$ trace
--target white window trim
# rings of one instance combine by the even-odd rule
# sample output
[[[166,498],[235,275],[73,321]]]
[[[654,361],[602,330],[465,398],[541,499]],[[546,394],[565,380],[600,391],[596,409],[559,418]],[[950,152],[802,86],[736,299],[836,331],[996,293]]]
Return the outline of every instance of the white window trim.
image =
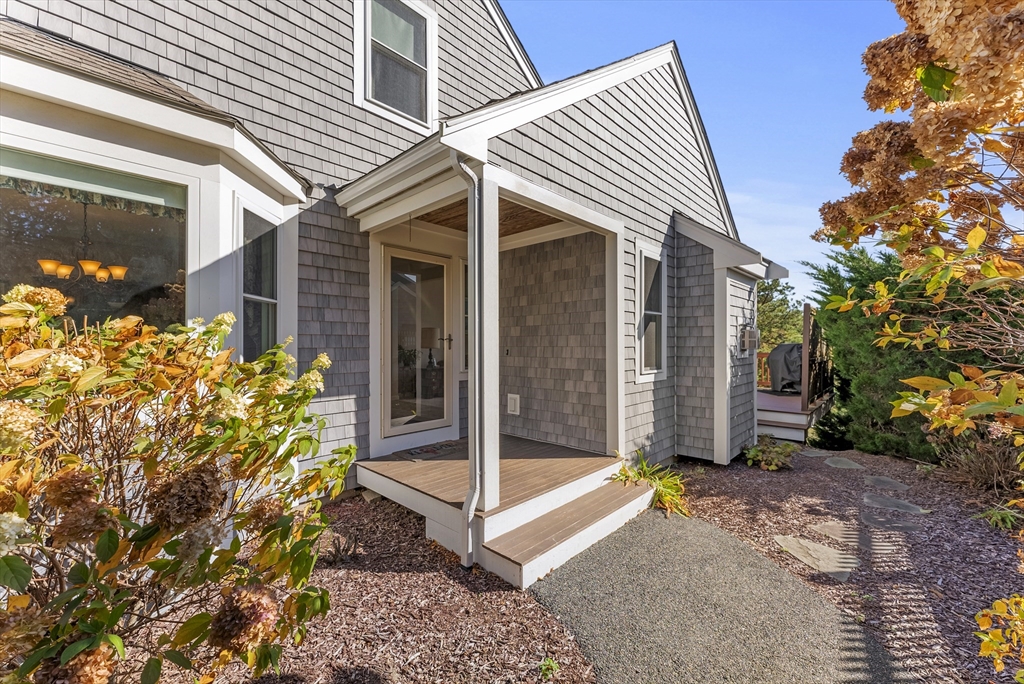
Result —
[[[426,19],[427,63],[426,97],[427,101],[427,122],[423,123],[367,97],[367,87],[370,81],[370,17],[369,0],[354,0],[353,43],[354,60],[353,71],[354,105],[426,137],[436,132],[438,124],[438,19],[436,11],[421,0],[398,0]]]
[[[636,344],[635,348],[636,384],[662,380],[667,377],[668,355],[667,335],[669,318],[668,313],[667,283],[668,279],[668,262],[665,248],[637,240],[636,245],[635,270],[635,336]],[[660,369],[654,372],[645,372],[643,368],[641,323],[644,315],[643,288],[643,266],[645,258],[650,258],[660,262],[662,267],[661,288],[662,314],[661,339],[662,356]]]
[[[244,328],[245,299],[275,304],[275,344],[280,344],[290,335],[294,336],[292,330],[286,330],[281,321],[282,289],[282,277],[285,270],[292,270],[285,255],[286,250],[282,217],[264,209],[245,199],[237,197],[234,225],[235,237],[233,242],[237,245],[236,254],[237,319],[240,333],[238,343],[238,357],[244,361],[249,362],[256,360],[244,358],[244,346],[241,332]],[[244,211],[250,212],[274,225],[276,248],[275,281],[276,298],[268,298],[244,293],[244,251],[245,247],[244,228]]]
[[[457,289],[458,293],[457,312],[457,330],[459,367],[458,380],[468,380],[468,369],[466,351],[468,347],[468,337],[466,333],[465,319],[466,315],[466,301],[467,294],[465,270],[469,262],[466,258],[460,257],[456,259],[458,272],[458,282]]]

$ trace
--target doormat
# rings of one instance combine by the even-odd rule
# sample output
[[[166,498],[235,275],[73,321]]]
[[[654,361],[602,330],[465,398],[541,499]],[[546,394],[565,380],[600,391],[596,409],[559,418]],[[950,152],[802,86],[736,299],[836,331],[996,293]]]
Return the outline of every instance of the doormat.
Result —
[[[434,458],[445,455],[454,451],[462,450],[466,450],[466,443],[463,439],[456,441],[449,441],[403,451],[398,454],[401,458],[415,462]]]

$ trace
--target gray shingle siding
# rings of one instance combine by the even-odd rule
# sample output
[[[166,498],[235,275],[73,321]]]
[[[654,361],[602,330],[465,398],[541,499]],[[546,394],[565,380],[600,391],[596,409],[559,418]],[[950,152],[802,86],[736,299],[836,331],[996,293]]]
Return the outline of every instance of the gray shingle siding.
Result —
[[[679,236],[676,263],[676,293],[675,306],[676,316],[677,360],[675,381],[677,396],[677,417],[676,430],[677,452],[682,455],[711,460],[714,456],[714,275],[713,252],[710,248],[684,236]]]
[[[642,448],[650,459],[660,461],[677,453],[676,418],[675,335],[669,334],[667,379],[651,383],[635,384],[636,328],[635,303],[635,239],[639,237],[657,245],[666,245],[668,252],[667,272],[670,307],[674,293],[672,214],[674,209],[715,230],[727,233],[727,224],[712,187],[711,174],[700,152],[692,112],[685,111],[669,66],[664,66],[498,137],[491,142],[492,159],[509,170],[597,211],[622,218],[627,228],[625,288],[626,449]]]
[[[145,2],[133,0],[1,0],[1,13],[162,73],[198,97],[240,119],[250,131],[284,161],[315,182],[327,185],[352,180],[405,150],[423,137],[353,105],[353,0],[306,0],[298,3],[275,0],[249,0],[239,3],[222,0]],[[355,442],[364,457],[369,448],[369,244],[354,222],[343,218],[335,202],[321,193],[299,216],[299,330],[296,354],[303,368],[320,352],[327,352],[336,363],[325,375],[326,390],[313,407],[328,420],[324,448]],[[439,116],[451,117],[530,86],[480,0],[435,0],[432,4],[438,13]]]
[[[606,430],[605,239],[594,233],[587,233],[501,252],[499,328],[501,355],[500,360],[501,432],[601,453],[607,451]],[[520,394],[520,415],[507,414],[507,394]]]
[[[744,353],[740,348],[740,337],[744,328],[754,327],[756,306],[755,291],[755,281],[736,274],[730,274],[728,294],[730,381],[730,457],[737,455],[743,447],[750,445],[756,440],[756,419],[754,402],[756,389],[756,349]]]

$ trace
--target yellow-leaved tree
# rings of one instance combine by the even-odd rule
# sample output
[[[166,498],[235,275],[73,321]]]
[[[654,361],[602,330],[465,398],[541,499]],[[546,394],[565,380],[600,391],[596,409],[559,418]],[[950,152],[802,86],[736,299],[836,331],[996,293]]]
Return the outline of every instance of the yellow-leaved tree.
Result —
[[[856,136],[840,167],[855,189],[849,196],[823,205],[817,239],[848,248],[869,240],[895,250],[905,269],[897,280],[876,283],[871,298],[833,297],[827,307],[880,318],[878,344],[976,350],[987,359],[986,367],[965,367],[944,377],[906,378],[908,389],[894,402],[893,417],[923,413],[933,430],[985,432],[986,437],[1010,441],[1024,450],[1024,151],[1024,3],[1019,0],[893,0],[907,31],[870,45],[862,57],[870,79],[863,97],[871,110],[908,113],[904,120],[886,120]],[[998,671],[1009,661],[1021,661],[1024,623],[1020,599],[1014,596],[978,614],[981,655],[991,657]],[[1024,683],[1024,667],[1016,676]]]

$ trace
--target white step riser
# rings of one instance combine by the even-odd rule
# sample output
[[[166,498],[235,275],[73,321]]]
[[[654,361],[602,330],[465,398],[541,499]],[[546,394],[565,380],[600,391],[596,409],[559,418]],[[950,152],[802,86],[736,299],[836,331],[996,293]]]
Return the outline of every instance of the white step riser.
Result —
[[[758,409],[757,414],[757,419],[763,421],[770,421],[774,422],[785,423],[794,427],[810,427],[811,417],[809,414],[796,414]]]
[[[516,586],[525,589],[550,572],[618,529],[649,507],[654,494],[653,491],[648,491],[593,524],[522,567],[519,571],[521,580]]]
[[[376,492],[393,501],[398,501],[408,508],[430,520],[436,521],[448,528],[458,528],[461,520],[461,510],[444,502],[371,471],[357,466],[357,483],[361,486]]]
[[[806,437],[805,431],[798,428],[788,428],[773,426],[767,426],[757,425],[757,434],[770,434],[780,439],[797,442],[804,442]]]
[[[621,462],[617,462],[599,471],[593,473],[499,513],[483,518],[483,541],[486,542],[494,539],[542,516],[578,498],[595,490],[609,481],[621,468]]]

